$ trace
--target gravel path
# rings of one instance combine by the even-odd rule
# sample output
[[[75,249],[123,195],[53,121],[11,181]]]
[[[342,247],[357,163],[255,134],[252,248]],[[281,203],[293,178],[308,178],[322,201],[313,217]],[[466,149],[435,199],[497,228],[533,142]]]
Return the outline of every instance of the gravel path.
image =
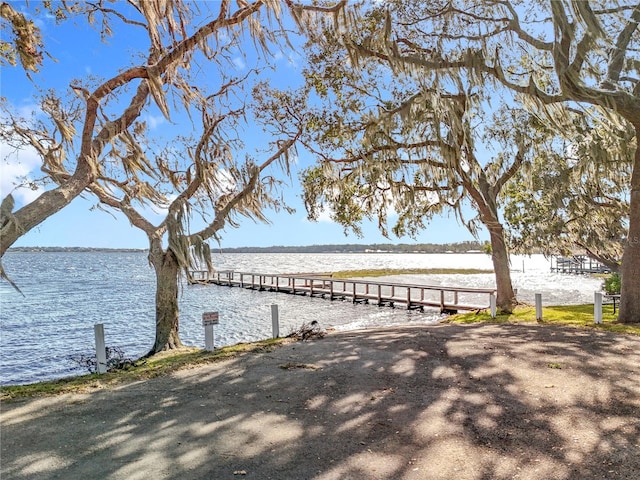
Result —
[[[533,325],[437,325],[334,333],[321,340],[287,345],[269,353],[252,354],[109,390],[3,403],[1,411],[1,479],[240,479],[457,479],[640,479],[640,338],[585,330]]]

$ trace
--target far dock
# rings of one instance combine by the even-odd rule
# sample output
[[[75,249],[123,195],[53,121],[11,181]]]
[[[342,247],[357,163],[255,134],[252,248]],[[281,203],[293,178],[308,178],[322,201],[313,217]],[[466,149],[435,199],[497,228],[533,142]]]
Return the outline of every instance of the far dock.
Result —
[[[552,272],[569,274],[576,274],[581,275],[599,273],[611,273],[610,269],[601,263],[594,260],[584,255],[573,255],[575,256],[568,257],[556,256],[552,257],[551,270]]]
[[[229,270],[210,272],[206,270],[194,270],[189,272],[188,281],[192,284],[210,284],[256,290],[277,292],[330,299],[350,300],[354,303],[370,303],[380,306],[391,306],[402,305],[408,310],[431,308],[439,308],[441,313],[455,313],[460,310],[475,311],[490,309],[493,317],[495,314],[495,289],[426,285],[355,279],[337,279],[326,276],[316,275],[248,273]]]

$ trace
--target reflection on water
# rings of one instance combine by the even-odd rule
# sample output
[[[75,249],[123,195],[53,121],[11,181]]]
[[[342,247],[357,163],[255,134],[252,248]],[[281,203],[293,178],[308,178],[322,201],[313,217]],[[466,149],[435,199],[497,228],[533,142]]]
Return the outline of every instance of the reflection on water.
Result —
[[[26,295],[21,297],[5,282],[0,283],[0,384],[32,382],[81,372],[68,359],[71,354],[89,354],[94,350],[93,327],[95,323],[104,323],[107,345],[121,347],[129,357],[141,356],[151,347],[154,337],[154,303],[155,277],[144,253],[97,252],[51,253],[9,252],[3,260],[4,266]],[[181,338],[186,345],[204,346],[204,334],[201,321],[203,311],[220,311],[220,324],[215,330],[216,346],[261,339],[271,336],[270,304],[279,304],[282,335],[303,324],[317,319],[323,327],[350,329],[413,323],[433,323],[441,317],[437,311],[420,312],[266,292],[259,292],[235,288],[184,284],[180,294]],[[490,257],[483,254],[217,254],[214,259],[217,269],[267,273],[328,272],[343,270],[394,268],[492,268]],[[592,302],[593,291],[600,289],[601,280],[550,273],[548,261],[541,256],[512,257],[513,281],[520,300],[533,303],[534,293],[542,293],[544,302],[550,304]],[[392,281],[440,285],[491,287],[495,285],[493,274],[469,275],[416,275],[394,276]]]

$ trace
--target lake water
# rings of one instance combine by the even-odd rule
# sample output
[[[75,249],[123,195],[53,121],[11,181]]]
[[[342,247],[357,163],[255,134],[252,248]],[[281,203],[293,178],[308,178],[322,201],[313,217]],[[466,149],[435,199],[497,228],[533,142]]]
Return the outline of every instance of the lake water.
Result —
[[[22,297],[5,282],[0,282],[0,384],[28,383],[86,372],[69,358],[74,355],[94,353],[94,323],[104,323],[106,344],[122,348],[127,357],[137,357],[147,352],[154,342],[155,310],[154,303],[155,277],[145,253],[98,252],[59,253],[47,252],[8,252],[3,259],[5,269],[26,295]],[[183,342],[191,346],[204,347],[204,330],[201,324],[203,311],[219,311],[221,323],[215,329],[215,345],[220,346],[268,338],[271,334],[270,304],[279,304],[281,334],[286,335],[306,322],[317,320],[323,328],[352,329],[394,325],[437,322],[441,317],[437,310],[421,312],[305,297],[216,286],[190,285],[184,283],[180,295],[180,331]],[[342,270],[388,268],[492,268],[490,257],[483,254],[369,254],[217,254],[214,259],[215,268],[248,272],[271,273],[325,272]],[[588,303],[593,301],[593,292],[600,289],[601,281],[597,279],[550,273],[550,262],[539,254],[529,257],[512,256],[513,282],[521,301],[533,303],[535,293],[542,293],[544,304]],[[469,275],[413,275],[393,276],[392,281],[440,285],[484,287],[495,287],[494,274]]]

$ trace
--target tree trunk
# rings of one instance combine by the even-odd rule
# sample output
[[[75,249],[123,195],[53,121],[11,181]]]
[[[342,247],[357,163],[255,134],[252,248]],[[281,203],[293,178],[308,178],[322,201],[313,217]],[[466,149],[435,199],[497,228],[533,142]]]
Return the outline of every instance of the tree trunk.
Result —
[[[489,229],[492,252],[492,259],[496,282],[497,296],[496,300],[497,308],[503,313],[512,313],[516,300],[511,281],[510,271],[509,258],[504,237],[504,230],[501,224],[493,224]]]
[[[176,258],[171,250],[164,251],[160,248],[155,253],[153,247],[149,257],[156,273],[156,334],[154,346],[148,355],[152,355],[159,352],[183,347],[179,335],[179,319],[178,296],[179,266]]]
[[[629,211],[629,231],[627,243],[624,250],[622,264],[620,269],[621,277],[621,295],[618,321],[622,323],[640,323],[640,144],[636,149],[631,183]],[[637,143],[640,138],[640,124],[636,124],[635,128]]]

